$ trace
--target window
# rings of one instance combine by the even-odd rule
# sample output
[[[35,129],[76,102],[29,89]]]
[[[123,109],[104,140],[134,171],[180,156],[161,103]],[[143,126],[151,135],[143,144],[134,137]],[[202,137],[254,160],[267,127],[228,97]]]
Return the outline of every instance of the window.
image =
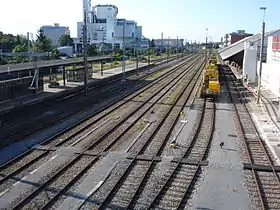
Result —
[[[135,32],[132,32],[132,36],[133,38],[135,34],[133,33]]]
[[[112,32],[112,37],[114,37],[114,32]]]

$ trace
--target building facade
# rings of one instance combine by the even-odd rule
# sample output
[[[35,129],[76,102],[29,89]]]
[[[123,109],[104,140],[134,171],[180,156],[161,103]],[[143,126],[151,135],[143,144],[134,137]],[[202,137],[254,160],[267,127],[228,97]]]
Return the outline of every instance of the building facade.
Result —
[[[90,0],[83,0],[83,9],[85,17],[87,24],[87,30],[88,42],[91,44],[99,44],[103,43],[112,44],[113,47],[118,47],[123,48],[123,38],[126,44],[131,45],[137,41],[136,38],[142,39],[142,27],[137,25],[137,23],[133,20],[121,19],[117,18],[118,12],[118,8],[114,5],[101,5],[91,6]],[[81,44],[83,35],[83,22],[77,22],[77,40],[75,44]]]
[[[58,45],[58,41],[61,36],[66,34],[69,35],[70,35],[70,32],[69,27],[61,26],[58,25],[60,24],[55,23],[54,26],[43,26],[39,29],[43,30],[44,35],[51,40],[51,44],[53,47],[57,47]]]
[[[223,46],[225,47],[229,46],[234,43],[245,38],[254,35],[250,33],[246,33],[245,30],[237,30],[237,32],[234,32],[226,34],[223,38]]]
[[[178,44],[178,48],[183,48],[184,46],[184,39],[177,39],[179,40],[175,39],[154,39],[154,43],[156,48],[161,48],[161,46],[164,48],[172,48],[177,47],[177,43]]]

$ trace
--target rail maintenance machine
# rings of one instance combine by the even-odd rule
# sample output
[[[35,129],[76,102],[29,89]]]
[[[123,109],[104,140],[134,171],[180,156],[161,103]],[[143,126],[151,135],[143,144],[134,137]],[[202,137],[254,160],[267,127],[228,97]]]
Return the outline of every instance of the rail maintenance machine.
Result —
[[[220,89],[219,74],[217,62],[217,57],[213,55],[214,56],[211,56],[207,63],[205,68],[203,72],[203,79],[202,86],[200,90],[200,96],[201,98],[205,98],[209,97],[214,98],[220,93]]]

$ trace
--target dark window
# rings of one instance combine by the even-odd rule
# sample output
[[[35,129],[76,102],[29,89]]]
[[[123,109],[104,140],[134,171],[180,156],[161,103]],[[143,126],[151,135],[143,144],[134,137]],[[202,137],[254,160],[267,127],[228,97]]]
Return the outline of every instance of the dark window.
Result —
[[[114,32],[112,32],[112,37],[114,37]]]
[[[107,19],[98,19],[97,18],[96,23],[106,23],[107,21]]]
[[[133,31],[132,33],[132,37],[136,36],[135,35]]]

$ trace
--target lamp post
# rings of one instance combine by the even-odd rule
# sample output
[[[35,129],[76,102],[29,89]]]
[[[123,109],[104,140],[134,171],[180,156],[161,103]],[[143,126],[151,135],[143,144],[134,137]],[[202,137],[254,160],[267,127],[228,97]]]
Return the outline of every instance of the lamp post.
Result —
[[[167,58],[167,62],[168,64],[170,50],[170,37],[168,37],[168,46],[167,50],[168,48]]]
[[[176,58],[178,61],[178,35],[177,37],[176,50]]]
[[[102,56],[104,56],[104,40],[105,40],[104,36],[103,32],[104,34],[104,30],[103,26],[100,26],[100,29],[102,37],[102,41],[101,50]]]
[[[150,55],[151,43],[150,39],[149,39],[142,35],[142,39],[143,38],[146,40],[148,40],[148,52],[147,50],[148,54],[148,71],[150,68],[151,56]]]
[[[204,29],[206,30],[206,38],[205,51],[205,64],[207,61],[207,52],[208,38],[208,28]]]
[[[263,55],[264,41],[265,27],[265,23],[264,19],[265,17],[265,13],[266,7],[260,7],[260,10],[263,10],[262,28],[261,37],[260,55],[260,64],[259,69],[258,84],[257,95],[257,99],[256,103],[259,104],[260,100],[260,93],[261,83],[262,67]]]
[[[122,82],[125,82],[125,32],[126,20],[124,20],[123,27],[123,54],[122,67],[122,71],[123,77]]]
[[[161,34],[161,46],[160,51],[162,62],[164,61],[163,58],[163,31]]]
[[[83,52],[84,68],[84,83],[85,95],[89,94],[88,93],[88,74],[87,57],[87,43],[88,45],[87,38],[87,13],[85,9],[84,11],[84,16],[83,33],[83,45],[84,49]]]

